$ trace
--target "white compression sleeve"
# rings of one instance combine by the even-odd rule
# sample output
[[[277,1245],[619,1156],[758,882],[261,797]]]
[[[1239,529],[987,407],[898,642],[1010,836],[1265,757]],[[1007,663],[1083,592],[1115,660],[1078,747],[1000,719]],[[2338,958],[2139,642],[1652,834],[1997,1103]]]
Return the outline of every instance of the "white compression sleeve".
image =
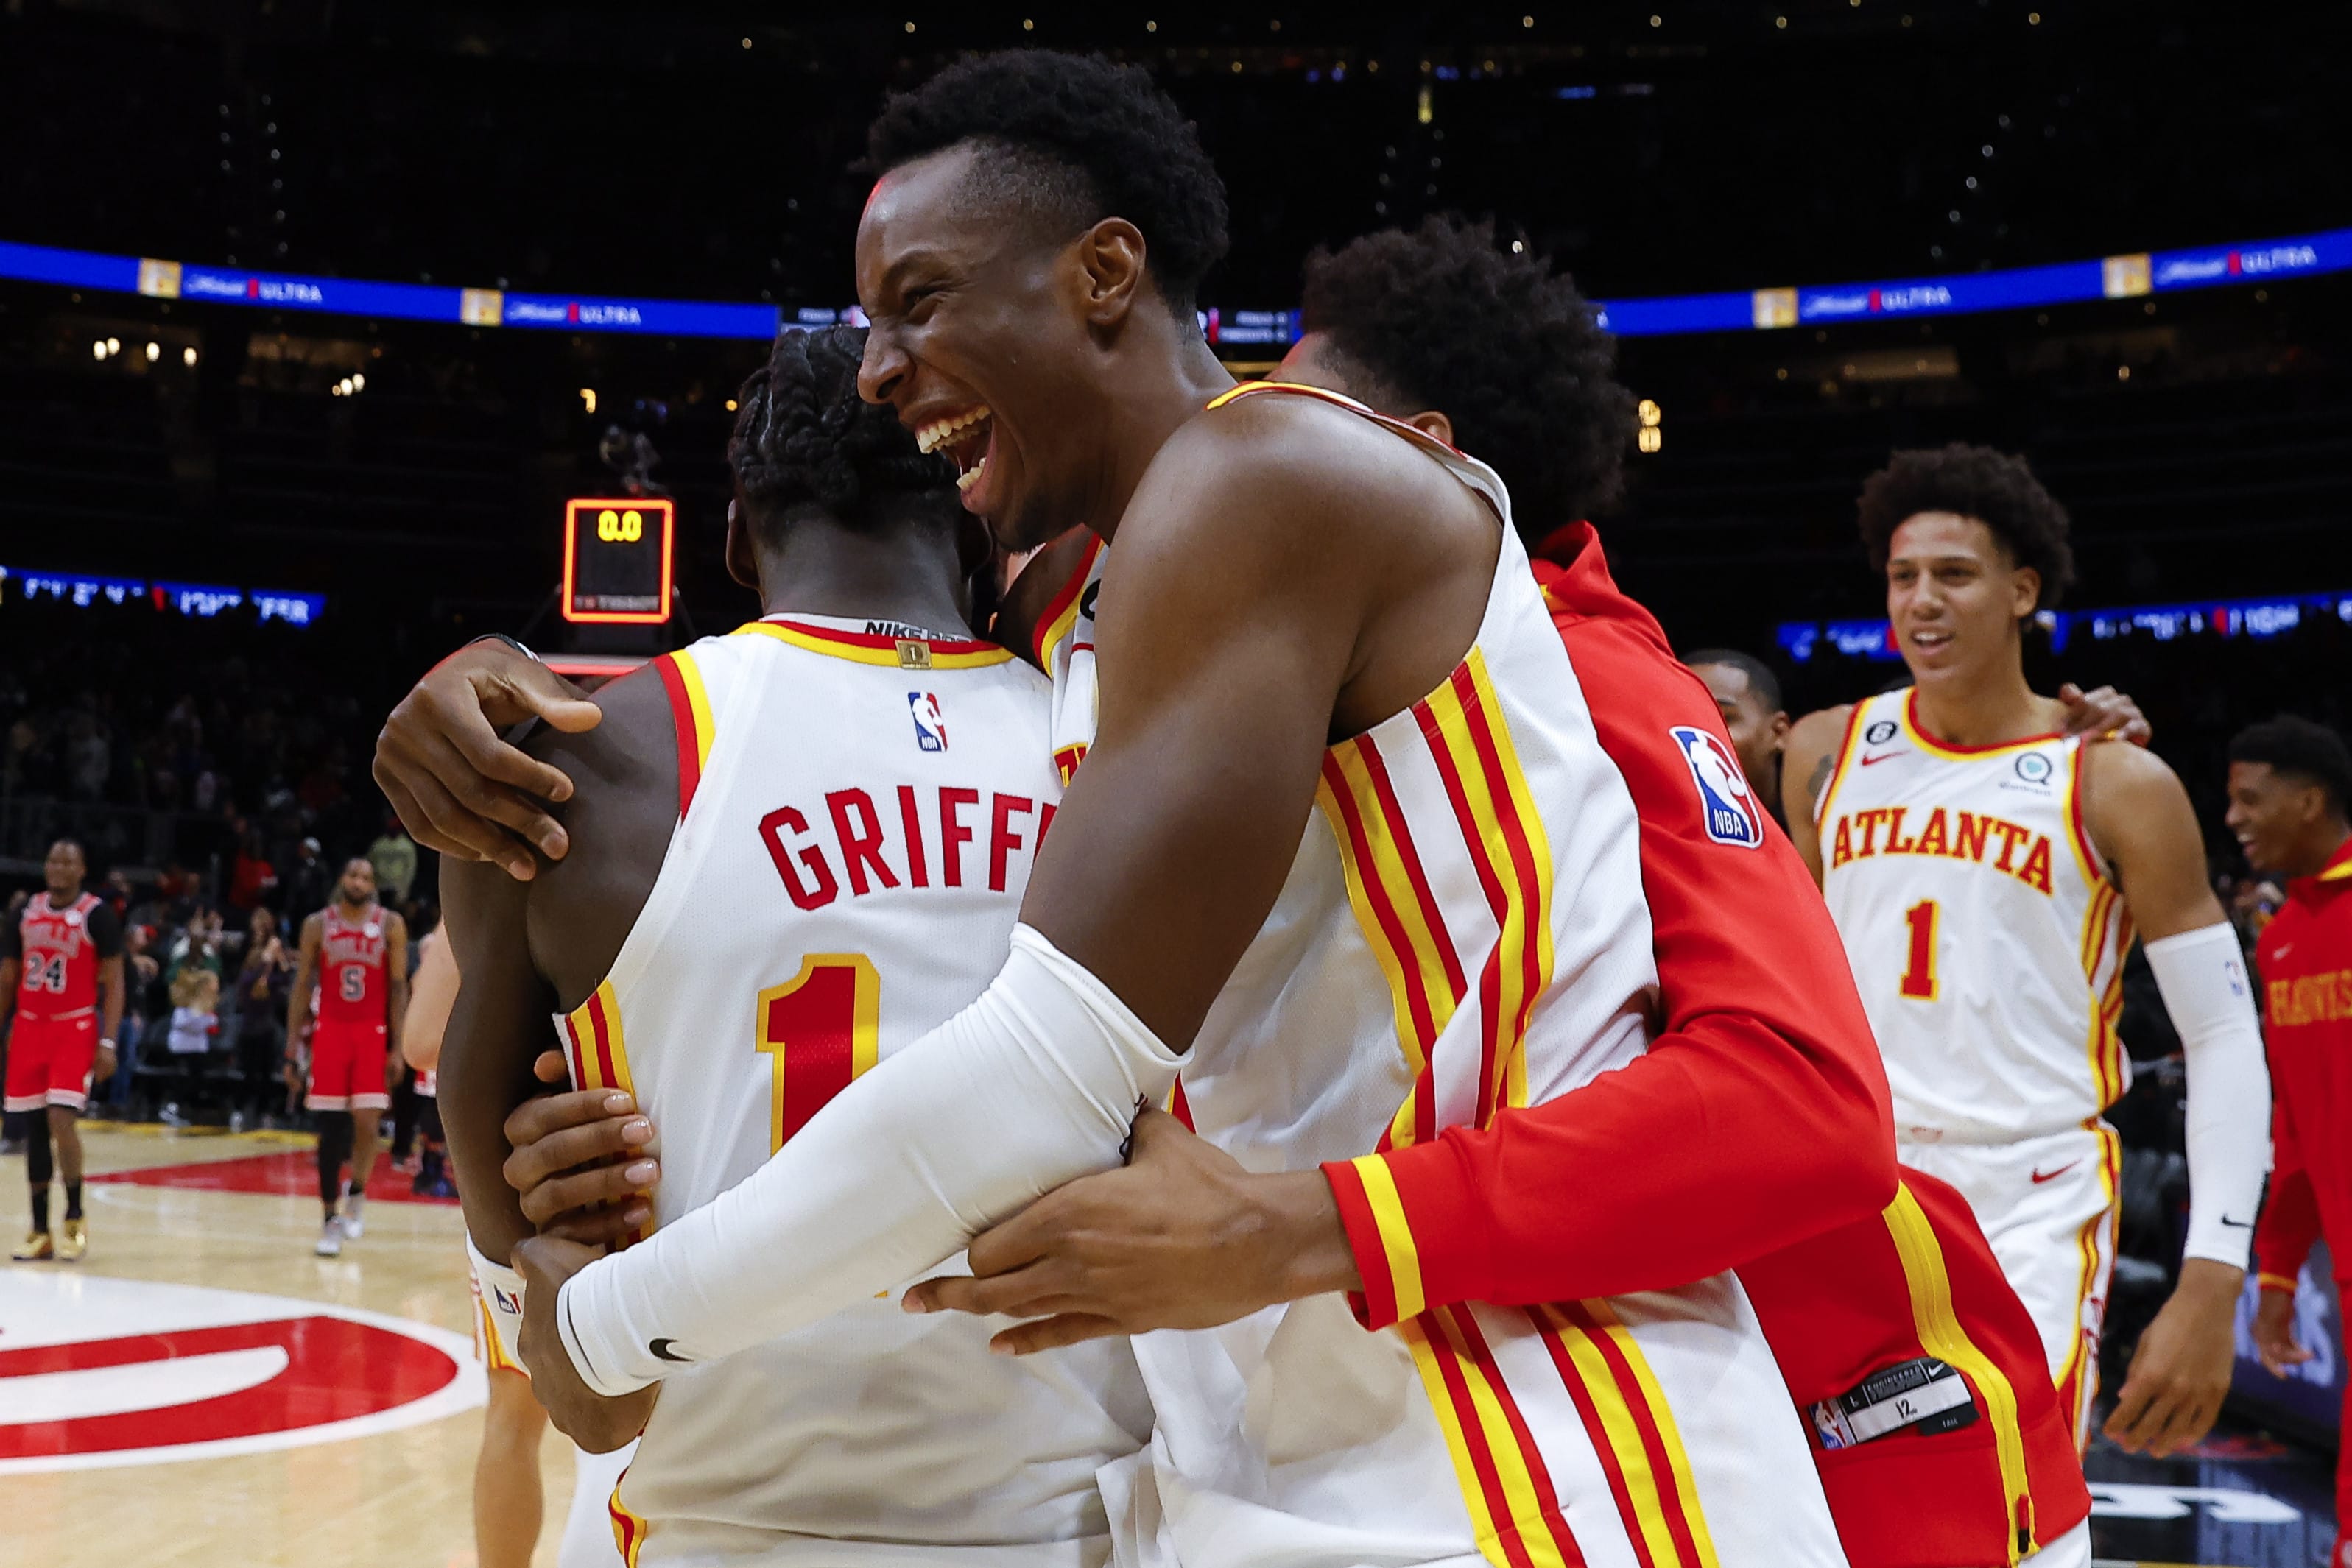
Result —
[[[1027,925],[1016,926],[1007,964],[981,997],[961,1013],[858,1078],[751,1177],[625,1251],[595,1261],[562,1287],[556,1314],[565,1345],[583,1378],[598,1392],[617,1396],[659,1379],[674,1364],[718,1359],[907,1282],[954,1255],[976,1234],[1070,1179],[1118,1166],[1139,1103],[1160,1101],[1181,1062],[1091,974]]]
[[[2188,1083],[2186,1143],[2190,1182],[2190,1213],[2185,1254],[2242,1268],[2247,1262],[2254,1222],[2270,1165],[2271,1089],[2262,1037],[2240,945],[2233,928],[2225,922],[2148,942],[2146,953],[2183,1049]]]

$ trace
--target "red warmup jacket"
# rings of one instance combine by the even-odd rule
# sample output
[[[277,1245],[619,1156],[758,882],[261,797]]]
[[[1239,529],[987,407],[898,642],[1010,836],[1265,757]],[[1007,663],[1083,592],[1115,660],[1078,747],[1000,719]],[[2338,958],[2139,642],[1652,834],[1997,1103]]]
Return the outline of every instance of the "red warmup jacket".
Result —
[[[2256,951],[2273,1091],[2274,1163],[2269,1197],[2255,1234],[2254,1249],[2262,1287],[2292,1291],[2312,1244],[2323,1232],[2330,1239],[2336,1279],[2352,1281],[2352,841],[2348,841],[2319,873],[2290,883],[2286,904],[2263,933]]]
[[[1877,1371],[1931,1355],[1963,1374],[1979,1413],[1969,1425],[1929,1437],[1909,1429],[1843,1448],[1815,1448],[1825,1491],[1854,1568],[1979,1568],[2047,1543],[2087,1518],[2090,1500],[2034,1329],[1958,1193],[1895,1165],[1885,1072],[1831,918],[1801,859],[1775,828],[1757,852],[1728,852],[1704,834],[1694,776],[1670,726],[1700,726],[1727,744],[1713,698],[1676,660],[1654,618],[1616,589],[1591,527],[1580,523],[1546,540],[1535,568],[1576,668],[1601,743],[1626,778],[1639,813],[1642,864],[1659,977],[1657,1030],[1644,1057],[1566,1096],[1381,1155],[1401,1198],[1405,1237],[1384,1238],[1355,1162],[1326,1165],[1366,1287],[1357,1311],[1370,1328],[1395,1322],[1398,1295],[1390,1259],[1417,1259],[1421,1301],[1528,1304],[1677,1287],[1736,1266],[1800,1409],[1850,1393]]]

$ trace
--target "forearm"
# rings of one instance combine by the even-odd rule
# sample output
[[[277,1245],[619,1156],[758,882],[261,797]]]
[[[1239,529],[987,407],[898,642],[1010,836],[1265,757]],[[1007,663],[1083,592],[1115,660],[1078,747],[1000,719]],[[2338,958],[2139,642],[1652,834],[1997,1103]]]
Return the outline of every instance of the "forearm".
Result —
[[[1880,1210],[1893,1197],[1896,1178],[1890,1127],[1871,1083],[1752,1018],[1715,1013],[1654,1040],[1644,1057],[1542,1105],[1501,1111],[1486,1128],[1449,1128],[1438,1140],[1327,1166],[1365,1283],[1361,1315],[1375,1328],[1442,1302],[1470,1300],[1518,1304],[1679,1287]]]
[[[2281,1170],[2273,1181],[2254,1237],[2253,1252],[2263,1288],[2294,1291],[2309,1252],[2320,1235],[2321,1228],[2315,1188],[2307,1172],[2300,1168]]]
[[[100,1039],[110,1041],[117,1039],[125,1005],[126,987],[119,962],[110,973],[102,978],[100,1009],[101,1018]]]
[[[520,1197],[500,1174],[509,1150],[503,1129],[506,1116],[539,1087],[530,1073],[530,1044],[522,1041],[502,1051],[490,1040],[467,1038],[454,1022],[444,1041],[436,1093],[445,1136],[455,1166],[468,1176],[460,1187],[461,1207],[473,1244],[490,1260],[506,1267],[513,1244],[535,1232],[520,1207]]]
[[[2190,1189],[2190,1210],[2185,1254],[2242,1269],[2246,1265],[2255,1215],[2270,1165],[2271,1088],[2260,1030],[2234,930],[2224,922],[2147,943],[2147,955],[2182,1044],[2188,1082],[2186,1140]]]
[[[393,977],[388,986],[387,1034],[387,1048],[389,1054],[401,1056],[404,1022],[408,1008],[409,985],[404,977]]]
[[[622,1253],[598,1260],[565,1285],[557,1317],[574,1364],[593,1388],[609,1396],[645,1386],[677,1363],[715,1360],[907,1282],[961,1249],[974,1234],[1068,1180],[1118,1166],[1137,1107],[1164,1096],[1181,1062],[1103,985],[1024,925],[998,979],[965,1011],[859,1078],[749,1179]]]

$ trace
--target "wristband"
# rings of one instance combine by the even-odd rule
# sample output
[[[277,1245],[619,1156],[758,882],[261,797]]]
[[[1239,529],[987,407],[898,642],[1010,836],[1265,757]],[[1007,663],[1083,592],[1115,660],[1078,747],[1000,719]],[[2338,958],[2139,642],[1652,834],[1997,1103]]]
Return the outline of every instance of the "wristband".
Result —
[[[2297,1293],[2298,1281],[2273,1273],[2263,1272],[2257,1276],[2260,1290],[2283,1292],[2291,1295]]]
[[[483,641],[497,641],[505,643],[533,662],[542,662],[539,655],[517,638],[505,633],[493,632],[481,635],[470,640],[465,646],[470,647]]]
[[[112,1051],[117,1049],[117,1043],[115,1040],[109,1038],[101,1038],[98,1043],[100,1048]]]

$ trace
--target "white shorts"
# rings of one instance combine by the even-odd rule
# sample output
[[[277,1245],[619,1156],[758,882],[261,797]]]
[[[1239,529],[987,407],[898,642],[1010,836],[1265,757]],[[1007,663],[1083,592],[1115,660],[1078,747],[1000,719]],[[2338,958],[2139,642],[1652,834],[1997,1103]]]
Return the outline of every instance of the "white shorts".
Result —
[[[575,1481],[557,1555],[558,1568],[623,1568],[624,1559],[618,1542],[621,1531],[611,1506],[618,1482],[637,1448],[635,1442],[609,1454],[593,1454],[575,1448]],[[487,1287],[468,1256],[468,1278],[474,1302],[474,1323],[477,1353],[492,1375],[503,1371],[529,1378],[519,1352],[519,1336],[522,1315],[522,1291],[496,1286]]]
[[[2097,1352],[2115,1255],[2120,1144],[2112,1127],[2095,1122],[2003,1145],[1898,1142],[1898,1158],[1905,1164],[1952,1185],[1966,1197],[2009,1281],[2023,1301],[2042,1339],[2053,1383],[2080,1447],[2086,1442],[2097,1376]]]

